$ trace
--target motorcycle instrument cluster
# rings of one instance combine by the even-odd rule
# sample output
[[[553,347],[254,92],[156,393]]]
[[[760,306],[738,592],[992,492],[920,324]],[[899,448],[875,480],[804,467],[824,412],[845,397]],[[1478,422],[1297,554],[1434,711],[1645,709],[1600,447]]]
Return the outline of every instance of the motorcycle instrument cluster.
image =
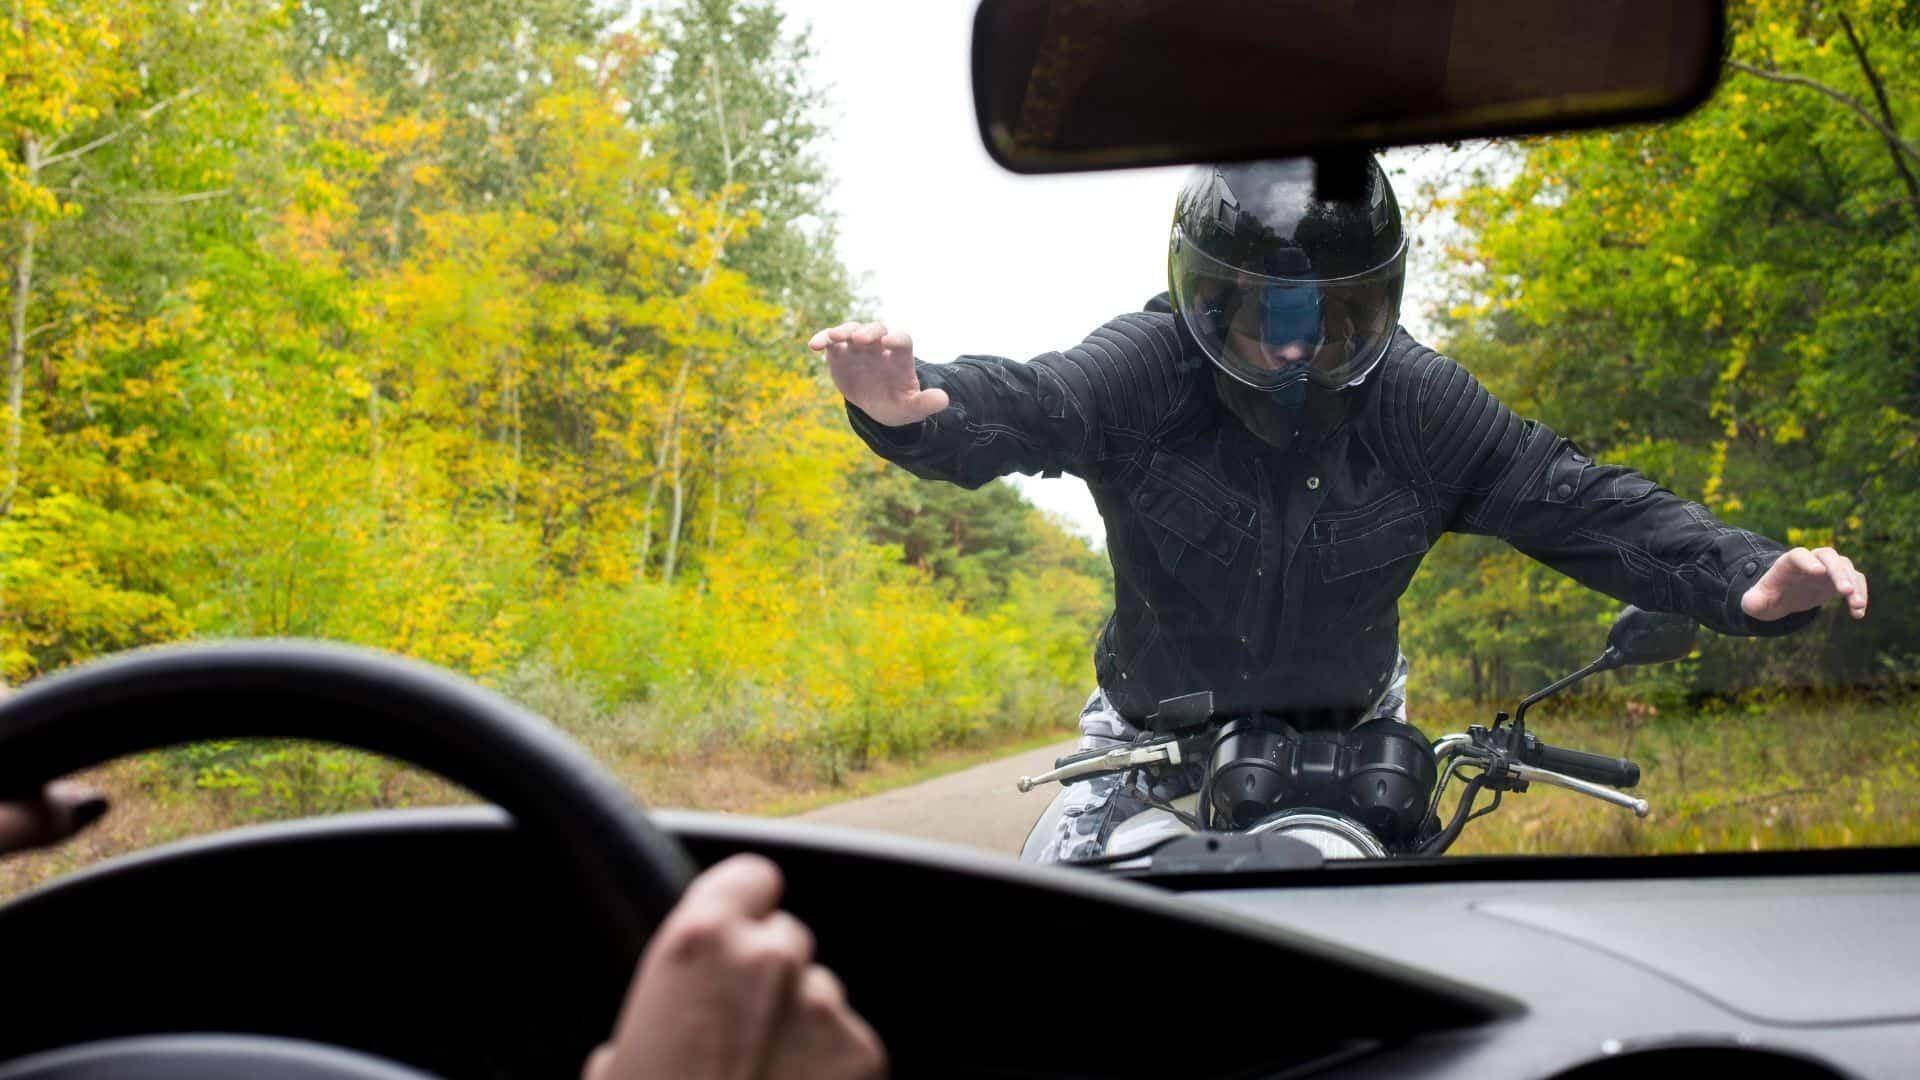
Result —
[[[1391,719],[1375,719],[1347,731],[1300,731],[1271,716],[1239,717],[1223,725],[1213,747],[1209,783],[1201,807],[1217,828],[1248,830],[1277,813],[1308,807],[1335,812],[1360,821],[1389,847],[1403,847],[1414,842],[1424,822],[1436,779],[1436,758],[1428,740],[1413,726]]]

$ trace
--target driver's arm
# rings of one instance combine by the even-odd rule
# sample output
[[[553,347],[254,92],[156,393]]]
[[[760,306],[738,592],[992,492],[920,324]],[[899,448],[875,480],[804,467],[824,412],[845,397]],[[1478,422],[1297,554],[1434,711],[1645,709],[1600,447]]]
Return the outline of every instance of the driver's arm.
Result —
[[[0,855],[61,843],[96,822],[108,809],[108,800],[101,793],[82,783],[62,780],[47,785],[36,799],[21,801],[0,801]]]
[[[813,937],[796,918],[777,908],[783,882],[775,865],[754,855],[726,859],[698,877],[647,945],[611,1039],[587,1060],[582,1080],[813,1078],[824,1080],[868,1080],[886,1075],[886,1058],[878,1037],[848,1004],[838,979],[813,960]]]
[[[647,946],[611,1038],[583,1065],[582,1080],[784,1080],[803,1077],[824,1080],[872,1080],[886,1074],[885,1052],[876,1034],[851,1008],[836,977],[813,961],[813,937],[797,919],[777,908],[783,882],[774,864],[755,856],[735,856],[697,877]],[[31,801],[0,801],[0,855],[58,843],[97,820],[108,807],[104,797],[82,784],[57,780]]]
[[[1453,360],[1424,350],[1404,379],[1390,381],[1388,406],[1407,418],[1405,445],[1416,449],[1417,459],[1404,464],[1427,479],[1455,510],[1450,530],[1494,535],[1591,588],[1648,609],[1685,613],[1723,634],[1778,636],[1804,627],[1824,600],[1843,595],[1857,618],[1866,612],[1866,582],[1847,559],[1830,549],[1795,549],[1716,519],[1705,507],[1671,493],[1632,469],[1595,462],[1543,424],[1519,418]]]

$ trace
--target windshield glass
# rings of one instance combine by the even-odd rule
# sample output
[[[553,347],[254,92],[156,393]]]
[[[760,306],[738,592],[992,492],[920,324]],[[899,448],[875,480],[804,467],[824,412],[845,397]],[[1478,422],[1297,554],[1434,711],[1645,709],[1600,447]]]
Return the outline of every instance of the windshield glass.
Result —
[[[1302,837],[1329,853],[1664,853],[1913,843],[1920,835],[1920,730],[1910,718],[1915,634],[1904,601],[1919,569],[1920,27],[1904,3],[1735,3],[1724,83],[1700,112],[1664,125],[1386,152],[1376,188],[1339,195],[1253,168],[1017,178],[987,162],[970,111],[968,0],[913,5],[790,0],[396,2],[78,0],[22,8],[3,34],[5,393],[0,492],[0,675],[13,687],[117,650],[202,638],[317,637],[395,651],[464,673],[546,715],[651,805],[788,816],[951,840],[1030,859],[1095,858],[1190,831],[1275,829],[1285,813],[1335,811],[1347,826]],[[1204,224],[1259,221],[1318,280],[1375,272],[1350,237],[1404,256],[1404,286],[1368,292],[1365,323],[1401,332],[1335,380],[1248,379],[1214,367],[1200,327],[1167,298],[1176,195],[1205,182]],[[241,742],[158,752],[99,772],[116,810],[74,848],[0,866],[7,887],[151,841],[262,818],[459,800],[450,786],[337,748]],[[1494,716],[1599,656],[1625,603],[1703,623],[1681,660],[1599,673],[1527,710],[1528,741]],[[1356,299],[1314,291],[1235,298],[1277,373],[1354,334]],[[1221,291],[1272,279],[1240,249],[1209,249],[1198,218],[1185,226]],[[1068,754],[1124,748],[1148,757],[1019,791]],[[1483,817],[1432,848],[1472,786]],[[1537,771],[1526,792],[1500,786],[1503,762]],[[1629,792],[1607,801],[1537,773]]]

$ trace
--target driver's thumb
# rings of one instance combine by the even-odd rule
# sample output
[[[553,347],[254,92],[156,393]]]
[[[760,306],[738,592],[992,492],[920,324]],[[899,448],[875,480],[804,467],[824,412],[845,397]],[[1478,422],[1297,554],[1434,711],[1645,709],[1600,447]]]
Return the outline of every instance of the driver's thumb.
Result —
[[[611,1070],[615,1059],[615,1046],[609,1043],[598,1046],[589,1056],[581,1072],[582,1080],[611,1080],[613,1074]]]
[[[18,802],[0,802],[0,853],[21,850],[60,843],[96,822],[108,810],[108,801],[104,795],[86,785],[68,780],[58,780],[48,785],[37,798]]]

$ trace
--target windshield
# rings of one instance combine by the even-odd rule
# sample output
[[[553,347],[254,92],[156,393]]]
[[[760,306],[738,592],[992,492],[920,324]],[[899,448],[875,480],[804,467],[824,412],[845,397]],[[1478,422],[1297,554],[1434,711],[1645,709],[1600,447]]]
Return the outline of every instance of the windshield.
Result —
[[[0,486],[0,675],[13,686],[121,649],[201,638],[318,637],[396,651],[465,673],[546,715],[651,805],[788,816],[944,839],[1026,858],[1099,858],[1129,818],[1238,831],[1363,790],[1301,792],[1303,764],[1323,749],[1355,786],[1412,746],[1391,806],[1343,812],[1399,854],[1431,840],[1476,772],[1429,751],[1600,656],[1622,605],[1682,613],[1706,627],[1679,661],[1599,673],[1528,710],[1536,741],[1636,765],[1640,782],[1562,757],[1527,757],[1533,768],[1611,780],[1647,811],[1539,781],[1460,833],[1448,853],[1641,854],[1915,843],[1920,837],[1920,730],[1910,718],[1916,637],[1905,601],[1919,568],[1920,32],[1906,4],[1735,3],[1725,81],[1703,110],[1672,124],[1384,153],[1386,195],[1318,213],[1405,232],[1398,336],[1353,379],[1259,387],[1216,368],[1166,293],[1179,169],[1031,180],[989,165],[973,125],[966,52],[972,4],[703,0],[681,3],[79,0],[24,8],[2,33],[6,391]],[[260,818],[460,800],[446,784],[335,748],[240,742],[149,754],[99,773],[116,809],[87,841],[0,869],[8,886],[151,841]],[[1319,292],[1248,304],[1270,346],[1343,337]],[[1016,788],[1071,755],[1154,743],[1185,745],[1183,758]],[[1337,244],[1301,226],[1292,245]]]

